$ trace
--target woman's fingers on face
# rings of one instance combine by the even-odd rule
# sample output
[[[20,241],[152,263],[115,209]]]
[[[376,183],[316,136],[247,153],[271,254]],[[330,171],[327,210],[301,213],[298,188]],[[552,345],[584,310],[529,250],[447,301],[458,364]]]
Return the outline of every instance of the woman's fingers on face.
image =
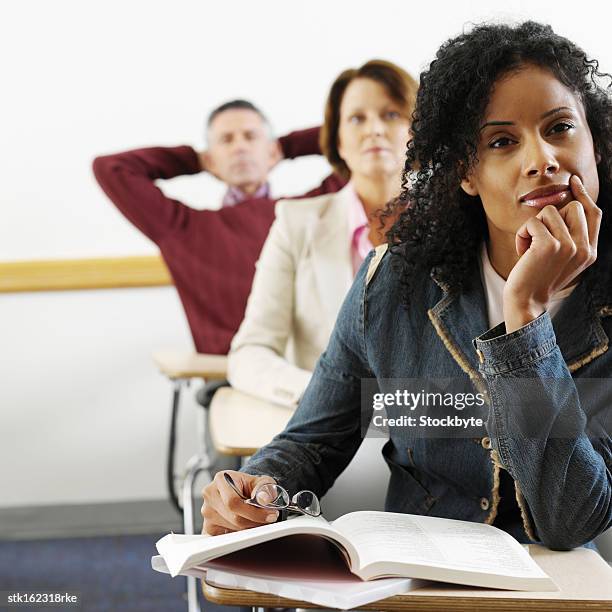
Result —
[[[531,236],[529,235],[526,236],[521,233],[522,228],[517,233],[515,238],[515,242],[516,252],[520,258],[529,248],[531,244]]]
[[[529,231],[528,226],[526,221],[518,230],[516,234],[516,247],[519,257],[523,255],[527,251],[531,244],[532,236]]]
[[[581,263],[591,263],[590,259],[593,254],[593,249],[590,243],[588,222],[586,216],[585,210],[581,203],[577,201],[572,201],[562,209],[561,213],[569,230],[576,247],[575,260]]]
[[[516,234],[515,241],[517,253],[520,258],[530,248],[536,235],[541,234],[542,230],[546,231],[545,227],[540,220],[534,217],[527,220],[518,230]]]
[[[520,227],[517,233],[517,236],[525,240],[530,240],[532,244],[536,241],[541,242],[554,238],[546,226],[539,217],[531,217]]]
[[[581,180],[577,175],[573,175],[570,179],[570,187],[575,200],[582,204],[586,217],[588,228],[589,241],[592,247],[596,249],[600,223],[601,225],[602,210],[596,204],[588,193]]]
[[[544,224],[550,233],[559,243],[559,252],[564,255],[572,258],[576,251],[576,247],[568,226],[557,209],[552,206],[547,206],[540,211],[536,217]]]
[[[570,179],[570,188],[575,199],[585,206],[587,208],[597,208],[596,204],[588,193],[582,181],[579,176],[574,174]]]

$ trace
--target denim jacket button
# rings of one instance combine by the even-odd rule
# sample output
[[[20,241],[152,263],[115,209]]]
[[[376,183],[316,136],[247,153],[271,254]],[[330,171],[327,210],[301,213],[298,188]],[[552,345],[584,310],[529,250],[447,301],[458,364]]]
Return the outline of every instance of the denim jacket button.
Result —
[[[481,440],[481,444],[484,449],[487,450],[491,450],[492,446],[491,443],[491,439],[488,437],[483,437]]]
[[[489,506],[490,504],[488,499],[483,497],[480,501],[480,505],[481,509],[485,511],[489,509]]]
[[[484,356],[483,352],[479,349],[476,350],[476,351],[479,361],[481,364],[484,363]]]

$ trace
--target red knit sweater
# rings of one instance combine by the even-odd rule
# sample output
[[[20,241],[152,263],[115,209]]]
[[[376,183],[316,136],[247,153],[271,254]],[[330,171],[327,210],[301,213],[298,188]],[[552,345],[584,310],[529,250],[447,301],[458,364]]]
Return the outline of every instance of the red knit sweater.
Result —
[[[139,229],[158,246],[174,281],[184,308],[197,352],[224,354],[228,352],[231,340],[242,320],[258,257],[274,217],[275,200],[267,198],[252,199],[218,210],[197,210],[164,195],[153,181],[201,172],[197,154],[190,146],[168,148],[158,147],[141,149],[96,158],[93,163],[94,174],[101,187],[121,212]],[[294,132],[279,139],[285,157],[290,158],[319,153],[317,128]],[[316,188],[300,197],[307,197],[338,191],[345,183],[336,175],[330,175]]]

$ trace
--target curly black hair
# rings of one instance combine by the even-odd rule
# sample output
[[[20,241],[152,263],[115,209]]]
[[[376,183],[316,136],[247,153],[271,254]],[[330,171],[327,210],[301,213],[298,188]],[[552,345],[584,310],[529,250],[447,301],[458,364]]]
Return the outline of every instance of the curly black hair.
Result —
[[[436,277],[451,289],[464,290],[470,285],[471,272],[479,254],[479,246],[487,236],[486,218],[482,207],[474,204],[475,198],[466,194],[459,185],[477,161],[476,151],[479,129],[494,83],[501,77],[528,63],[549,69],[558,80],[580,97],[600,160],[597,166],[600,184],[598,204],[604,212],[600,237],[600,249],[610,232],[606,227],[612,202],[612,77],[599,71],[598,61],[588,58],[583,50],[567,39],[555,33],[549,25],[528,21],[517,25],[483,24],[444,43],[427,70],[421,73],[412,125],[412,137],[408,144],[400,198],[388,205],[385,215],[400,215],[387,236],[391,248],[401,269],[404,301],[408,303],[411,287],[423,273],[435,272]]]

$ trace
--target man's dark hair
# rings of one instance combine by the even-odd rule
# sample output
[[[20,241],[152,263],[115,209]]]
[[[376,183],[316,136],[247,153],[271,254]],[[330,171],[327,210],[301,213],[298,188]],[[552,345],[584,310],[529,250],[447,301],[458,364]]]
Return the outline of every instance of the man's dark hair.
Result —
[[[429,68],[422,73],[412,125],[412,138],[408,145],[403,181],[403,191],[399,199],[389,205],[386,212],[403,213],[387,236],[401,264],[403,292],[406,303],[410,301],[410,289],[422,274],[434,270],[440,280],[457,289],[468,286],[481,243],[488,236],[485,213],[477,198],[464,193],[459,184],[477,162],[476,150],[479,128],[495,82],[503,76],[515,72],[525,65],[533,65],[547,69],[563,84],[578,95],[582,102],[599,160],[597,165],[600,187],[598,205],[604,212],[599,240],[599,257],[612,246],[611,216],[612,212],[612,77],[599,71],[599,64],[571,41],[555,33],[549,25],[528,21],[515,26],[483,24],[442,44]]]
[[[230,110],[250,110],[257,113],[268,126],[269,122],[263,112],[252,103],[243,99],[235,99],[230,101],[229,101],[222,104],[213,110],[208,117],[206,124],[209,128],[215,117],[224,112]]]

